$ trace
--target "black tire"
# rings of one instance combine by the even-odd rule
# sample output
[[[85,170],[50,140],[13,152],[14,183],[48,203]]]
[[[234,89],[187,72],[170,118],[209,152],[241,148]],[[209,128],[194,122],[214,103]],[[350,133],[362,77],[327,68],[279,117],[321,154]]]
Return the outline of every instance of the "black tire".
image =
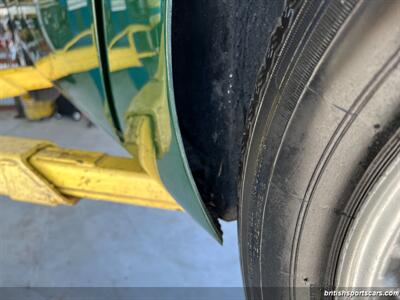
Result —
[[[290,1],[279,26],[273,35],[265,61],[260,71],[253,104],[248,121],[249,127],[244,141],[239,211],[239,235],[242,269],[248,299],[302,299],[309,287],[334,287],[336,268],[347,228],[356,215],[356,203],[352,203],[352,194],[370,164],[400,126],[400,1],[373,1],[322,1]]]

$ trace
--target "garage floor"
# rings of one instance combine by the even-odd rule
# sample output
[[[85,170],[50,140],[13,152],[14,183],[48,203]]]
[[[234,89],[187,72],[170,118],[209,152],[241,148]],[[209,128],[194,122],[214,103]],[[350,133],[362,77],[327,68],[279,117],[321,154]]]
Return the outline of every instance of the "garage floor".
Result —
[[[237,246],[236,223],[223,223],[225,245],[221,247],[186,214],[94,201],[82,201],[75,207],[48,208],[10,201],[5,197],[0,198],[0,286],[47,287],[219,287],[237,287],[242,286]],[[77,122],[68,119],[33,122],[15,120],[11,112],[0,112],[0,134],[49,139],[65,147],[104,151],[111,154],[124,155],[124,151],[96,127],[87,128],[84,121]]]

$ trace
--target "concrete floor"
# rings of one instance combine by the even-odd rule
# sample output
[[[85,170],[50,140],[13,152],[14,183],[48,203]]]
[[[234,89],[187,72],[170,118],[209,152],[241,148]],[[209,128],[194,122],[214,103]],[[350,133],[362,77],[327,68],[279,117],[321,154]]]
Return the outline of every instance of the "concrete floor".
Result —
[[[239,262],[236,231],[236,223],[223,223],[225,246],[219,245],[186,214],[94,201],[83,200],[76,207],[65,207],[51,208],[10,201],[5,197],[0,198],[0,286],[5,287],[139,287],[238,287],[242,285]],[[33,122],[15,120],[11,112],[0,112],[0,134],[49,139],[65,147],[104,151],[111,154],[124,155],[124,151],[97,128],[86,128],[84,121],[76,122],[68,119]]]

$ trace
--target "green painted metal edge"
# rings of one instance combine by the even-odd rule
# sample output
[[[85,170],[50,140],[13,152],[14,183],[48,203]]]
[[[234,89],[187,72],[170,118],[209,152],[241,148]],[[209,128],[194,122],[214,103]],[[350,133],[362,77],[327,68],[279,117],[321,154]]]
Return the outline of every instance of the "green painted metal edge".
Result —
[[[217,222],[213,220],[200,196],[195,183],[187,160],[183,143],[181,136],[175,104],[172,69],[171,40],[171,36],[172,0],[166,0],[165,7],[166,24],[165,37],[167,43],[166,52],[167,83],[169,103],[170,116],[172,123],[172,143],[169,151],[162,160],[158,161],[159,168],[161,177],[168,190],[189,214],[222,245],[222,232]]]

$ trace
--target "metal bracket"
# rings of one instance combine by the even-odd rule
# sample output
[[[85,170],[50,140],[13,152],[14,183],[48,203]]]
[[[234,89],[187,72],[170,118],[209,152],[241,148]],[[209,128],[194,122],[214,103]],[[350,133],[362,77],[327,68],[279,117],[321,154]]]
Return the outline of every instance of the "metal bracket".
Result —
[[[125,115],[127,129],[124,135],[126,143],[136,143],[136,135],[131,133],[136,131],[135,126],[137,126],[137,118],[146,117],[150,118],[152,129],[152,134],[151,134],[155,148],[157,158],[161,158],[168,152],[171,142],[172,136],[170,120],[170,114],[168,102],[167,82],[165,49],[165,40],[163,33],[159,52],[160,54],[158,68],[156,73],[153,78],[149,81],[133,99]]]
[[[135,134],[137,143],[129,145],[134,158],[116,157],[101,153],[59,148],[55,144],[45,141],[37,141],[13,137],[0,137],[0,194],[6,195],[15,200],[53,206],[62,204],[67,205],[75,204],[80,198],[93,199],[179,211],[183,210],[166,189],[162,183],[157,170],[154,145],[151,136],[151,125],[148,117],[138,117]]]

